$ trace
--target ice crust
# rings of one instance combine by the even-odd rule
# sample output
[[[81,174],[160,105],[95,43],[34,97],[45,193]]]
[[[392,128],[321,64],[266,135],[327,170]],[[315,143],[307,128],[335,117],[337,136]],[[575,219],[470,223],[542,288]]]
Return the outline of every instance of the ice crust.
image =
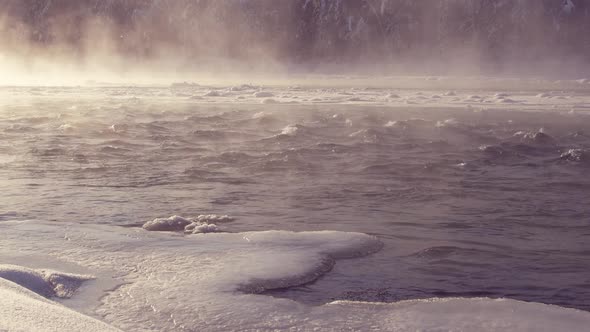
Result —
[[[252,331],[258,330],[329,331],[473,331],[583,331],[590,323],[590,313],[561,307],[503,299],[429,299],[387,304],[351,302],[335,302],[314,308],[293,301],[257,294],[266,290],[304,284],[320,277],[331,270],[337,260],[364,256],[378,251],[383,244],[375,237],[363,234],[326,231],[296,233],[284,231],[203,234],[180,237],[163,232],[148,232],[142,229],[122,228],[115,232],[106,226],[77,226],[64,231],[64,225],[45,225],[37,223],[0,224],[4,235],[0,249],[17,245],[26,250],[52,249],[52,256],[66,261],[95,269],[98,276],[105,271],[116,271],[123,284],[106,294],[96,312],[106,322],[125,331],[212,331],[229,330]],[[0,291],[11,296],[0,296],[6,305],[0,306],[0,329],[14,329],[14,324],[29,324],[31,331],[52,330],[39,328],[40,321],[49,320],[55,326],[71,318],[75,327],[88,324],[110,329],[98,322],[51,303],[47,300],[11,282],[2,280]],[[4,298],[16,299],[23,303],[34,302],[29,316],[19,316]],[[15,322],[8,317],[26,317]],[[62,239],[67,231],[68,242]],[[26,273],[37,276],[36,271]]]

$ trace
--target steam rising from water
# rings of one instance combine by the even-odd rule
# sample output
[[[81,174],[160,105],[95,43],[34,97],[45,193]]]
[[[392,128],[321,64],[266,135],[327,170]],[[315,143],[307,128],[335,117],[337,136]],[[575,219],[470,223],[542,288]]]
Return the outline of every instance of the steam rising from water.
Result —
[[[213,79],[227,78],[246,73],[260,77],[279,77],[283,74],[318,72],[379,73],[412,73],[461,74],[498,73],[509,75],[528,73],[579,75],[579,71],[588,60],[589,45],[580,38],[589,27],[588,6],[582,1],[548,1],[526,0],[519,1],[445,0],[428,1],[390,0],[326,0],[320,1],[304,0],[282,1],[258,0],[223,1],[147,1],[133,0],[87,1],[44,0],[40,1],[6,1],[0,10],[0,60],[5,84],[38,84],[79,83],[85,80],[96,80],[148,82],[196,77],[201,81],[208,76]]]

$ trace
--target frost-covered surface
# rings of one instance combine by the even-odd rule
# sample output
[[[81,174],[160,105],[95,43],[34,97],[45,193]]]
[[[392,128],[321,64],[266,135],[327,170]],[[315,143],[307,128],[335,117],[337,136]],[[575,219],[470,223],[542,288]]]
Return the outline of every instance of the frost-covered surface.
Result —
[[[410,331],[422,329],[495,331],[502,330],[531,331],[579,330],[590,324],[590,313],[540,304],[524,303],[511,300],[469,299],[435,299],[387,304],[355,302],[336,302],[317,307],[310,307],[288,300],[253,294],[269,289],[288,287],[312,281],[331,270],[335,260],[363,256],[379,250],[381,243],[373,237],[354,233],[324,232],[296,233],[275,231],[191,236],[180,239],[161,233],[150,233],[143,230],[124,229],[115,234],[106,227],[75,227],[67,230],[68,242],[54,236],[66,233],[62,225],[21,223],[1,226],[5,236],[0,243],[0,249],[9,254],[6,248],[17,243],[23,250],[53,249],[51,255],[62,260],[117,274],[124,283],[104,296],[96,312],[105,321],[125,331],[174,331],[179,329],[193,331],[276,329],[311,330],[355,330]],[[0,328],[12,330],[22,328],[34,331],[51,331],[56,326],[72,323],[70,331],[86,328],[90,331],[109,330],[106,326],[54,304],[10,282],[0,280],[1,303]],[[25,269],[23,273],[31,275],[36,274]],[[25,310],[26,315],[18,314],[17,310]]]

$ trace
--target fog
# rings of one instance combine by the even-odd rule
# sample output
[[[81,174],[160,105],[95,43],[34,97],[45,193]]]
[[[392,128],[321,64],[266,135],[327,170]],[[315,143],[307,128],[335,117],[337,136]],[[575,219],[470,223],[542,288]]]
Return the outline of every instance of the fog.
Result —
[[[0,5],[0,84],[77,84],[88,81],[131,82],[146,84],[179,80],[206,81],[283,78],[312,74],[383,75],[465,75],[540,76],[578,78],[587,76],[586,64],[590,59],[590,38],[586,32],[590,27],[590,1],[582,0],[443,0],[421,1],[399,0],[293,0],[287,1],[253,0],[218,1],[208,0],[189,1],[127,0],[92,1],[44,0],[1,0]]]

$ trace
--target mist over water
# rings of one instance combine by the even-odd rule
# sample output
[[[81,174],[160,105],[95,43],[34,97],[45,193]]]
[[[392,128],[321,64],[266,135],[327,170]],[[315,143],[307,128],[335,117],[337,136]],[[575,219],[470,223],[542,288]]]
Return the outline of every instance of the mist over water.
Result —
[[[192,76],[223,78],[245,74],[283,78],[295,73],[403,74],[538,76],[581,78],[586,74],[590,44],[586,32],[590,27],[589,4],[586,0],[566,1],[443,0],[427,1],[390,0],[317,1],[313,0],[274,1],[262,0],[220,1],[151,1],[141,0],[125,1],[3,0],[0,13],[1,56],[4,70],[14,72],[13,81],[29,76],[41,82],[41,78],[81,83],[87,80],[122,80],[142,82],[188,78]]]
[[[0,331],[434,331],[582,331],[590,324],[589,236],[590,143],[590,0],[558,0],[222,0],[0,0]]]
[[[275,296],[294,298],[305,303],[319,304],[336,299],[391,302],[399,300],[443,296],[476,296],[503,297],[560,305],[587,310],[587,243],[589,210],[583,199],[590,188],[586,174],[590,168],[590,105],[578,104],[576,112],[569,109],[575,95],[568,95],[565,103],[554,110],[538,111],[548,97],[557,104],[563,94],[540,95],[535,91],[519,94],[480,92],[478,96],[459,92],[341,88],[337,89],[285,88],[264,89],[248,86],[217,88],[183,85],[163,88],[36,89],[42,95],[28,101],[26,88],[12,90],[20,101],[5,107],[2,123],[4,192],[14,213],[3,218],[36,219],[40,214],[50,221],[135,226],[156,216],[213,214],[229,214],[237,219],[231,223],[231,231],[279,229],[302,231],[327,229],[375,234],[386,244],[380,252],[353,265],[344,264],[317,283],[293,290],[271,292]],[[477,98],[497,101],[490,109],[472,108]],[[258,104],[273,95],[276,102]],[[578,93],[578,98],[587,98],[587,91]],[[77,99],[68,98],[67,93],[76,93]],[[74,197],[75,204],[66,203]]]

